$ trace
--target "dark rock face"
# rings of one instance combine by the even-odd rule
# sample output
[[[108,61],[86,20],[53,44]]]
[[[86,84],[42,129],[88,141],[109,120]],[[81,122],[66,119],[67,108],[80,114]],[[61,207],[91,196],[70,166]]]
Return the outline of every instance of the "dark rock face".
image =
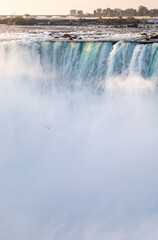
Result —
[[[147,33],[143,33],[140,35],[144,36],[147,36]]]
[[[127,27],[130,28],[138,28],[138,24],[136,23],[132,23],[134,24],[128,24]]]
[[[69,34],[65,34],[61,37],[66,38],[71,38],[71,35]]]
[[[78,39],[78,36],[76,35],[65,34],[61,37],[66,38],[67,38],[72,41],[75,39]]]
[[[158,35],[153,35],[155,36],[151,36],[150,39],[158,39]]]

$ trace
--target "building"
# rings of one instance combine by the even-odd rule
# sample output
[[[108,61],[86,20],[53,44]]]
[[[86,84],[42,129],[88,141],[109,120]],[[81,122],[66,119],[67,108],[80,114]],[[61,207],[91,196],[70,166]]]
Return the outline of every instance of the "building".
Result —
[[[72,9],[71,11],[70,9],[70,15],[72,16],[76,16],[77,14],[77,10],[76,9]]]
[[[77,10],[77,15],[81,15],[79,16],[83,15],[83,11],[81,10]]]

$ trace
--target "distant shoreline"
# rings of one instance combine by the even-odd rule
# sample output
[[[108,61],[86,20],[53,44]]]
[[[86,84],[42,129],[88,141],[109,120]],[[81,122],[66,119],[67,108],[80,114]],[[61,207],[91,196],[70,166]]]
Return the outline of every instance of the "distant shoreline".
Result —
[[[97,18],[92,18],[66,19],[59,18],[57,19],[39,19],[30,17],[28,18],[27,18],[19,16],[17,17],[8,17],[1,19],[0,20],[0,24],[15,25],[23,26],[40,25],[38,26],[44,25],[67,26],[77,26],[96,25],[104,25],[118,27],[129,27],[138,28],[139,24],[154,24],[154,22],[148,19],[142,18],[132,18],[134,17],[128,18],[101,18],[103,17]]]

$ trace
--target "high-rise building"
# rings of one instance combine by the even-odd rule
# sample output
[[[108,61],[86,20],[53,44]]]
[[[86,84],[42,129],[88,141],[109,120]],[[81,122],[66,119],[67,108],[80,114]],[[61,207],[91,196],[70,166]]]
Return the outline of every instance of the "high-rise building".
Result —
[[[77,12],[77,10],[76,9],[72,9],[71,11],[70,9],[70,15],[72,16],[76,16]]]

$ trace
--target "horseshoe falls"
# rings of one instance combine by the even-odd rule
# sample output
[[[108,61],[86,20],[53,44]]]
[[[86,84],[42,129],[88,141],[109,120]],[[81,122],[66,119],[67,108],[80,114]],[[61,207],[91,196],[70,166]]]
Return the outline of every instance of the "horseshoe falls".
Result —
[[[138,240],[158,240],[158,103],[158,43],[144,44],[129,42],[100,42],[40,41],[24,42],[16,41],[0,41],[0,201],[0,239],[9,240]]]
[[[151,84],[151,80],[157,80],[158,70],[158,44],[142,44],[118,42],[117,43],[109,42],[82,42],[78,43],[64,42],[45,42],[41,43],[28,43],[24,44],[12,43],[14,44],[1,43],[0,46],[1,60],[0,65],[1,69],[0,74],[5,78],[10,78],[14,77],[22,81],[32,80],[31,84],[35,83],[39,84],[42,81],[44,85],[53,84],[60,86],[65,86],[65,88],[82,88],[86,87],[95,91],[99,88],[105,89],[109,79],[117,77],[123,80],[130,78],[134,75],[147,80]]]

